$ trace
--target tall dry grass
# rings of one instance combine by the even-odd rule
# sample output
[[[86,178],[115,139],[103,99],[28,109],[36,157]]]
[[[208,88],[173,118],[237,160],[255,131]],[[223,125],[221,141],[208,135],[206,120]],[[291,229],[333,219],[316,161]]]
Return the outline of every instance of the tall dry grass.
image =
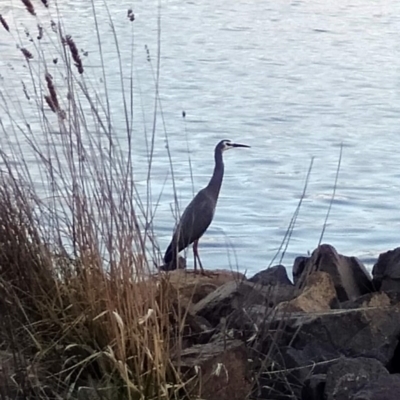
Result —
[[[65,30],[62,19],[57,19],[57,3],[23,0],[23,5],[38,28],[35,32],[27,30],[22,35],[16,24],[1,16],[3,34],[20,48],[20,63],[26,65],[27,79],[23,78],[23,91],[0,89],[1,122],[0,227],[0,351],[1,371],[0,398],[55,398],[166,399],[181,398],[185,395],[184,384],[171,360],[179,350],[183,319],[176,304],[176,297],[167,282],[152,275],[158,251],[151,225],[153,214],[147,199],[140,198],[133,176],[133,103],[122,89],[120,105],[126,128],[121,151],[121,135],[115,132],[106,84],[104,88],[105,98],[93,85],[75,39]],[[96,22],[96,33],[104,81],[106,62],[102,53],[101,33]],[[153,151],[155,127],[149,137],[149,154]],[[119,42],[110,17],[118,58]],[[135,22],[130,10],[126,23]],[[9,76],[18,86],[20,76]],[[46,12],[44,7],[52,8],[53,19]],[[95,5],[92,1],[93,19],[97,19]],[[120,68],[121,84],[126,76]]]

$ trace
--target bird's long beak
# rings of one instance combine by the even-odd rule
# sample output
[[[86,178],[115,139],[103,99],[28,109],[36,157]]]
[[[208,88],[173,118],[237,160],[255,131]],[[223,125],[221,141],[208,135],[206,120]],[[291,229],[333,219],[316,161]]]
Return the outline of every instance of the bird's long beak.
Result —
[[[250,148],[250,146],[242,144],[232,143],[232,147],[239,147],[246,148]]]

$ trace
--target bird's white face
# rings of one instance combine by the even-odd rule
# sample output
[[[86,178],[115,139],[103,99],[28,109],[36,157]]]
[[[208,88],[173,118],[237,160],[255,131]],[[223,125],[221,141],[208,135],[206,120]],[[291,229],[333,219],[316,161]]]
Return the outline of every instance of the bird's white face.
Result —
[[[229,140],[223,140],[219,142],[216,148],[216,150],[223,152],[230,149],[234,148],[243,147],[251,147],[246,145],[235,143]]]
[[[232,142],[229,140],[223,140],[222,143],[222,152],[226,151],[227,150],[232,149],[234,147]]]

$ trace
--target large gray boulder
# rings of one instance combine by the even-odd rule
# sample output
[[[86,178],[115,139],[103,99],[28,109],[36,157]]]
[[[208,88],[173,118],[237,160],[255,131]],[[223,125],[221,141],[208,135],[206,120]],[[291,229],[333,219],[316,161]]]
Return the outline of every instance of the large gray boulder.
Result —
[[[326,374],[316,374],[311,376],[305,380],[304,385],[302,389],[301,395],[301,399],[312,400],[324,400],[324,394],[326,383]]]
[[[372,270],[373,281],[377,289],[386,292],[400,292],[400,247],[393,250],[380,254],[378,259]]]
[[[228,327],[240,329],[247,325],[253,326],[254,322],[249,316],[256,310],[258,315],[261,308],[265,315],[272,311],[275,306],[281,302],[291,300],[296,294],[296,288],[292,285],[262,285],[246,281],[240,282],[231,281],[225,284],[208,295],[193,306],[192,311],[194,314],[205,318],[214,326],[218,325],[222,319],[226,319]]]
[[[293,272],[294,281],[297,287],[301,289],[305,284],[308,275],[316,271],[321,271],[329,273],[333,280],[337,294],[337,298],[341,302],[355,299],[374,290],[371,277],[368,271],[362,263],[355,257],[350,257],[339,254],[331,245],[324,244],[317,247],[307,261],[303,260],[297,264]]]
[[[347,358],[342,358],[330,367],[327,371],[325,389],[325,398],[328,400],[351,400],[356,393],[368,383],[389,376],[389,372],[385,368],[377,359],[360,357],[355,359]]]
[[[392,363],[400,335],[400,306],[393,306],[384,308],[374,307],[361,309],[339,310],[334,310],[318,313],[293,313],[271,321],[266,332],[277,332],[275,336],[266,335],[264,339],[259,341],[258,353],[267,354],[270,364],[269,373],[263,373],[260,385],[263,389],[260,398],[271,399],[280,399],[284,397],[276,397],[275,393],[279,392],[287,396],[293,392],[300,398],[302,389],[311,375],[318,375],[327,374],[330,367],[343,357],[352,358],[363,357],[377,360],[385,367]],[[309,391],[313,393],[321,392],[321,382],[309,382]]]
[[[278,265],[266,269],[257,273],[252,277],[248,280],[249,282],[258,283],[262,285],[270,285],[274,286],[279,285],[286,285],[293,286],[293,284],[288,277],[286,268],[282,265]]]
[[[397,345],[400,332],[400,306],[384,308],[373,308],[350,310],[337,310],[305,317],[299,317],[295,322],[290,324],[290,328],[294,333],[287,351],[300,366],[335,359],[343,356],[350,357],[366,357],[378,359],[385,367],[391,360]]]
[[[396,374],[383,377],[379,379],[366,384],[363,388],[352,397],[351,400],[399,400],[400,396],[400,375]]]

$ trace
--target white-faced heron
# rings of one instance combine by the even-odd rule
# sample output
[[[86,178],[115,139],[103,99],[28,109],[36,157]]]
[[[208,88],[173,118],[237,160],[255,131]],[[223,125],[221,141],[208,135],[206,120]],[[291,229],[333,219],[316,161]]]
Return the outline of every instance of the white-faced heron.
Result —
[[[194,263],[194,268],[197,272],[197,261],[198,259],[201,271],[204,275],[204,270],[198,252],[198,244],[199,240],[212,222],[224,174],[224,166],[222,153],[227,150],[239,147],[251,147],[246,145],[233,143],[229,140],[221,140],[215,148],[215,166],[213,174],[207,186],[198,192],[185,210],[174,232],[173,237],[165,253],[164,258],[165,264],[159,269],[166,270],[173,270],[177,268],[178,253],[193,243]]]

